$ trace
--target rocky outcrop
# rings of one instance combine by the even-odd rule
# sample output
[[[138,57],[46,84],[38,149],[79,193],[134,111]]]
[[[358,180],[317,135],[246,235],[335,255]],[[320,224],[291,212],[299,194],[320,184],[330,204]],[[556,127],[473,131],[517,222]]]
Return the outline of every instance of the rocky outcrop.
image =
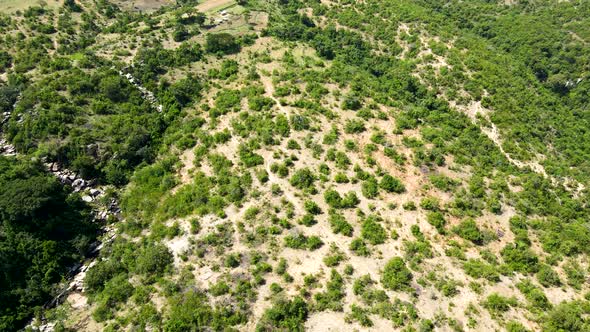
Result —
[[[162,112],[163,108],[164,107],[160,104],[159,104],[157,99],[153,93],[141,85],[138,80],[133,77],[132,74],[128,73],[124,73],[123,71],[119,71],[119,74],[128,80],[128,82],[136,87],[141,93],[144,99],[150,103],[158,112]]]

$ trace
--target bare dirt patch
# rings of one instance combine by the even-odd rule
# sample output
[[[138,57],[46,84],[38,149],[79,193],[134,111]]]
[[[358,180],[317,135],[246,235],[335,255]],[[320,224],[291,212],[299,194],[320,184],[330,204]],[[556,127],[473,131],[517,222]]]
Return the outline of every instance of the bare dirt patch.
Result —
[[[164,6],[174,4],[174,0],[143,0],[127,1],[123,1],[119,0],[114,2],[124,10],[139,11],[154,11]]]
[[[56,0],[48,0],[44,1],[40,0],[0,0],[0,12],[8,13],[12,13],[18,10],[24,10],[29,7],[43,4],[47,8],[56,8],[62,4],[62,1]]]
[[[203,12],[208,12],[212,11],[216,9],[221,9],[225,7],[227,7],[236,3],[235,0],[207,0],[197,6],[198,11]]]

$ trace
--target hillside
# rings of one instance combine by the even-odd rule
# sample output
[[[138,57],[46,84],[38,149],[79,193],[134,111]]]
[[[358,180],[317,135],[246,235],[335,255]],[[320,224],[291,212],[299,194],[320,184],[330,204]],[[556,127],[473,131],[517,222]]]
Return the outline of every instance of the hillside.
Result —
[[[590,224],[590,116],[588,96],[590,91],[590,3],[573,1],[295,0],[118,1],[94,0],[0,2],[0,111],[3,115],[0,166],[0,265],[0,330],[101,331],[307,330],[312,331],[590,331]]]

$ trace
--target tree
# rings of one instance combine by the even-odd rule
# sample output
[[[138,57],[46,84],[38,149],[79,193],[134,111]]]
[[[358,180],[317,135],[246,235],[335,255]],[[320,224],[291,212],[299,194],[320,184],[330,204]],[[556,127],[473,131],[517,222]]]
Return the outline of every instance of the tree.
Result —
[[[0,331],[14,331],[20,329],[33,312],[34,308],[41,305],[51,297],[55,284],[63,278],[72,264],[80,260],[96,236],[97,227],[91,222],[89,210],[77,195],[73,195],[40,165],[0,156],[0,271]]]
[[[0,50],[0,73],[2,73],[6,71],[12,64],[12,56],[7,52],[3,50]]]
[[[171,85],[168,91],[174,98],[180,107],[185,107],[198,98],[202,87],[199,79],[193,75],[189,75],[189,76]]]
[[[105,95],[111,100],[115,102],[120,102],[126,99],[128,96],[126,92],[126,83],[123,78],[115,75],[109,75],[102,78],[99,84],[99,88],[101,92]]]
[[[201,12],[197,12],[194,16],[195,22],[196,23],[200,26],[202,27],[204,24],[206,19],[206,15],[205,14]]]
[[[81,6],[76,3],[75,0],[65,0],[64,2],[64,6],[73,12],[81,12],[83,11]]]
[[[311,170],[307,168],[303,168],[296,171],[290,180],[290,184],[295,187],[303,190],[312,188],[316,178],[315,177]]]
[[[354,110],[358,110],[361,108],[362,104],[360,99],[356,94],[352,93],[346,96],[344,100],[342,105],[343,109]]]
[[[234,36],[228,33],[212,33],[207,35],[206,40],[206,51],[210,53],[225,54],[232,54],[240,52],[241,47],[240,45]]]
[[[173,40],[176,42],[181,42],[187,40],[189,37],[190,39],[190,34],[186,28],[182,25],[177,25],[173,33]]]
[[[173,256],[167,247],[161,244],[150,244],[140,250],[135,262],[135,268],[136,272],[146,275],[162,275],[173,261]]]
[[[16,87],[8,85],[4,86],[0,86],[0,111],[2,113],[11,111],[13,106],[16,101],[19,94],[19,89]]]

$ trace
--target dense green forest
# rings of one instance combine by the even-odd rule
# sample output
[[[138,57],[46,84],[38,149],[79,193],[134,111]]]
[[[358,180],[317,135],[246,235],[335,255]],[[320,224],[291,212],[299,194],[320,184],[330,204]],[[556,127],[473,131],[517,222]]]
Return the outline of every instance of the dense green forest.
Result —
[[[73,195],[39,164],[0,156],[0,217],[2,221],[0,228],[0,260],[2,267],[0,299],[3,305],[0,314],[0,330],[12,330],[27,320],[37,307],[50,299],[56,285],[66,273],[68,268],[83,257],[96,236],[97,227],[90,222],[89,208],[77,195]]]
[[[39,329],[48,325],[58,331],[376,330],[431,331],[435,330],[584,331],[590,330],[590,227],[590,99],[590,3],[582,1],[288,0],[125,1],[75,0],[21,3],[18,7],[0,0],[0,111],[2,118],[0,155],[0,330]],[[83,287],[72,289],[55,308],[46,306],[68,283],[79,263]],[[81,188],[62,178],[66,171],[85,181]],[[97,257],[88,257],[97,240],[102,243]],[[118,218],[97,216],[115,210]]]

